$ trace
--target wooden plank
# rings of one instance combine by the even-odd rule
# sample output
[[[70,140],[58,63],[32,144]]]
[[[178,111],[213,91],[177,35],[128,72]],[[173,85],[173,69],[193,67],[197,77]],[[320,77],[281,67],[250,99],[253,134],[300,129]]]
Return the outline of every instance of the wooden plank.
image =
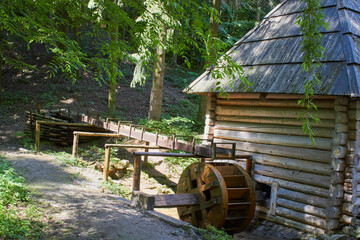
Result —
[[[292,100],[287,99],[271,100],[267,99],[263,100],[255,99],[257,100],[243,99],[233,99],[229,100],[225,99],[219,99],[216,101],[216,105],[238,106],[242,106],[263,107],[284,107],[288,108],[289,107],[302,108],[302,106],[298,104],[298,103],[297,99],[290,99]],[[314,102],[318,109],[323,108],[329,108],[333,109],[334,107],[334,101],[332,100],[316,100],[312,102]]]
[[[300,192],[311,195],[318,196],[323,198],[327,198],[329,195],[329,189],[326,189],[314,186],[303,184],[297,183],[290,181],[265,176],[257,174],[254,174],[253,179],[257,182],[264,183],[270,185],[275,181],[278,182],[280,187]]]
[[[152,156],[169,157],[196,157],[201,158],[198,155],[189,153],[175,153],[157,152],[133,152],[133,155],[136,156]]]
[[[332,139],[328,138],[315,138],[315,146],[311,141],[308,136],[296,136],[275,134],[261,133],[250,132],[242,131],[224,130],[216,129],[214,133],[215,138],[232,140],[250,142],[254,143],[267,144],[282,146],[298,147],[303,148],[308,148],[324,150],[332,150]]]
[[[270,206],[269,213],[271,215],[275,215],[277,204],[278,195],[279,183],[275,181],[274,181],[271,186],[270,202]]]
[[[311,173],[307,173],[299,171],[293,170],[274,167],[257,164],[255,164],[254,168],[254,172],[258,174],[270,177],[273,177],[303,184],[311,185],[324,188],[329,188],[330,184],[330,177],[328,176],[318,175]]]
[[[295,126],[275,124],[266,124],[248,123],[244,123],[225,121],[217,121],[215,124],[216,130],[230,130],[235,131],[254,132],[269,133],[289,135],[304,136],[309,136],[305,133],[304,133],[301,126]],[[332,134],[333,130],[332,128],[317,128],[315,125],[312,129],[314,132],[316,137],[332,138]]]
[[[297,119],[298,115],[301,113],[301,109],[293,108],[288,108],[258,107],[245,107],[223,106],[216,106],[216,114],[219,115],[241,116],[250,117],[263,117],[286,118],[292,118]],[[328,119],[330,120],[335,119],[334,111],[329,109],[320,109],[312,114],[316,115],[321,119]]]
[[[185,193],[183,194],[179,194],[159,195],[154,195],[155,199],[155,203],[154,207],[158,208],[167,207],[189,206],[195,205],[199,205],[200,203],[199,195],[197,194]]]
[[[82,136],[99,137],[120,137],[121,135],[114,133],[107,133],[91,132],[86,132],[78,131],[74,131],[73,134],[75,135]]]
[[[228,197],[229,201],[231,199],[241,199],[244,195],[245,194],[249,192],[250,190],[250,188],[230,188],[228,187],[227,189],[228,193]]]
[[[230,188],[233,187],[244,186],[245,177],[242,175],[222,175],[223,179],[225,180],[226,186]]]
[[[302,121],[298,120],[299,119],[287,118],[263,117],[255,117],[257,118],[252,117],[240,116],[226,115],[222,115],[218,114],[217,116],[216,114],[216,120],[219,121],[224,121],[241,122],[248,123],[269,124],[287,125],[294,126],[302,126]],[[312,125],[317,128],[334,128],[335,124],[334,120],[321,119],[321,124],[316,124],[312,121]]]

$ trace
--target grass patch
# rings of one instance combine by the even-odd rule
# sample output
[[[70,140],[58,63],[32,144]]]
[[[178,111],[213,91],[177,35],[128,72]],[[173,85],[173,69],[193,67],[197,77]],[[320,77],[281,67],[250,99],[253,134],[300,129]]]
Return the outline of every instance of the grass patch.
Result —
[[[128,188],[120,184],[115,183],[112,181],[104,181],[101,185],[100,187],[105,188],[109,190],[114,194],[119,195],[125,198],[130,200],[131,196],[131,190]]]
[[[181,174],[187,167],[193,163],[199,162],[199,158],[191,158],[173,157],[165,157],[164,160],[172,171],[178,173],[176,174]],[[171,151],[169,152],[181,153],[181,151],[176,151]],[[180,170],[179,168],[180,166]]]
[[[206,229],[199,229],[199,232],[202,237],[206,240],[231,240],[233,239],[232,236],[228,235],[224,230],[219,230],[214,227],[210,225],[207,225]]]
[[[47,150],[43,152],[54,157],[59,161],[63,163],[64,165],[68,165],[78,167],[87,167],[88,165],[89,164],[83,161],[78,158],[73,158],[71,154],[64,151],[58,152],[53,151],[49,150]]]
[[[30,195],[24,184],[24,179],[16,173],[3,156],[0,155],[0,239],[39,239],[47,225],[43,222],[43,214],[42,210],[36,207],[35,203],[31,200]]]

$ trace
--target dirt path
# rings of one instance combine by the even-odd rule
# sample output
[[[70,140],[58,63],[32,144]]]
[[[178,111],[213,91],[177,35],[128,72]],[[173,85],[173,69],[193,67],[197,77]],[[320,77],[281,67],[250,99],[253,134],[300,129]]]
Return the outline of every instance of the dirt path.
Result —
[[[0,152],[26,180],[28,186],[45,208],[51,224],[46,239],[161,239],[200,239],[192,229],[173,226],[147,214],[143,213],[129,207],[123,199],[114,195],[103,193],[99,186],[101,183],[101,174],[89,169],[79,169],[62,165],[51,156],[43,154],[34,154],[22,151],[5,151],[0,148]]]

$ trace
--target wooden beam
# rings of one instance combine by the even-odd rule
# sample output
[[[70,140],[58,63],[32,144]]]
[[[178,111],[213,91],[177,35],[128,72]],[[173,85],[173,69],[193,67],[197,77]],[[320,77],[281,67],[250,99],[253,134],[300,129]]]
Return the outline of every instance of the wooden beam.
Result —
[[[130,202],[131,206],[138,207],[147,210],[153,210],[154,208],[155,199],[154,195],[150,195],[139,191],[132,191],[131,201]]]
[[[171,207],[186,206],[199,205],[200,203],[199,195],[197,194],[185,193],[183,194],[179,194],[159,195],[154,195],[155,199],[155,207],[162,208]]]

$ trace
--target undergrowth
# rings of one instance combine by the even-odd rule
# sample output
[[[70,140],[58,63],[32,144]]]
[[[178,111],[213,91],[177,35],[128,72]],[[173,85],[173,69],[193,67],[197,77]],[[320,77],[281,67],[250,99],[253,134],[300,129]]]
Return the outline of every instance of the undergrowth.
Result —
[[[194,158],[176,157],[165,157],[164,160],[172,171],[178,173],[176,174],[181,174],[187,167],[193,163],[198,162],[199,162],[199,158]],[[177,151],[175,150],[170,152],[178,153],[181,153],[181,151]],[[180,170],[179,168],[180,166]]]
[[[29,193],[24,184],[24,180],[22,177],[15,173],[14,169],[10,167],[9,163],[5,159],[4,157],[0,155],[0,239],[39,239],[46,225],[43,221],[43,214],[41,210],[37,208],[30,198]]]
[[[79,167],[87,167],[88,163],[85,162],[78,158],[73,158],[71,154],[64,151],[59,152],[50,150],[43,151],[43,152],[50,155],[54,157],[65,165],[67,165]]]
[[[177,116],[179,117],[171,117],[167,119],[163,119],[160,121],[155,121],[144,119],[139,120],[139,125],[143,125],[149,128],[153,128],[159,130],[159,133],[164,134],[175,134],[185,136],[194,136],[194,137],[198,135],[202,132],[202,125],[197,123],[189,118],[181,117]],[[188,139],[183,139],[188,141],[190,140]]]
[[[116,183],[112,182],[114,181],[108,180],[110,181],[104,181],[101,185],[100,187],[105,188],[109,190],[114,194],[119,195],[127,199],[130,199],[131,195],[131,190],[128,188],[120,184]]]
[[[206,230],[204,229],[199,229],[199,232],[203,239],[208,240],[231,240],[233,239],[232,236],[228,235],[224,230],[219,230],[214,227],[210,225],[207,225]]]

